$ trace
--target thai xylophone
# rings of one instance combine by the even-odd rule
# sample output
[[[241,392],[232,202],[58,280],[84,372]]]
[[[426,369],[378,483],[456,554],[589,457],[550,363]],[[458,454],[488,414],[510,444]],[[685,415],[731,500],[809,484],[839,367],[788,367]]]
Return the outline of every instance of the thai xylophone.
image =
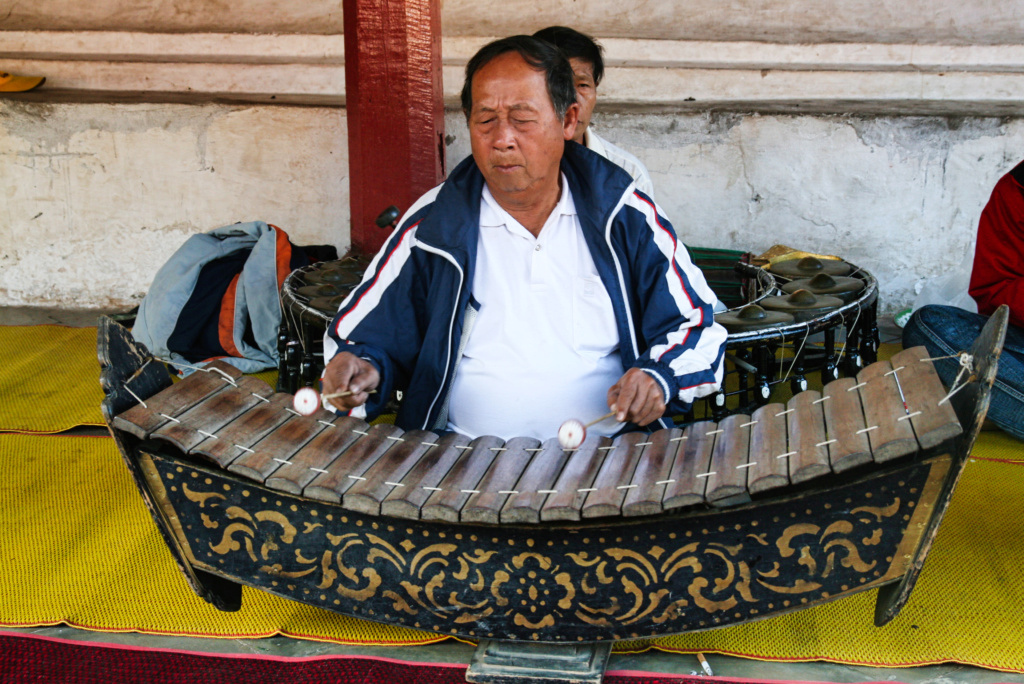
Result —
[[[292,397],[217,361],[177,383],[116,322],[102,320],[99,344],[107,423],[169,547],[194,591],[221,609],[238,609],[242,584],[348,615],[481,640],[587,644],[723,627],[803,608],[878,586],[877,625],[897,615],[913,587],[985,413],[1007,316],[999,313],[964,360],[970,379],[950,397],[922,347],[909,349],[847,377],[744,414],[657,431],[588,438],[578,449],[564,450],[552,439],[477,437],[375,424],[323,411],[304,417],[291,409]]]

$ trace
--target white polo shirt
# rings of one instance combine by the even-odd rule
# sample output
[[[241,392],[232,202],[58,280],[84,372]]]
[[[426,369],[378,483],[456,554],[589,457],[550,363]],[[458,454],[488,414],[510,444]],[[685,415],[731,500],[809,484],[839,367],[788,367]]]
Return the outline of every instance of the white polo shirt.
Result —
[[[530,436],[543,440],[556,436],[560,423],[572,417],[587,422],[607,413],[607,391],[623,374],[618,335],[611,300],[599,276],[585,241],[565,175],[561,176],[562,196],[536,238],[498,204],[485,185],[481,202],[478,250],[472,292],[480,307],[454,377],[450,399],[448,429],[475,437],[486,434],[502,437]],[[623,425],[612,418],[587,429],[592,434],[614,435]]]

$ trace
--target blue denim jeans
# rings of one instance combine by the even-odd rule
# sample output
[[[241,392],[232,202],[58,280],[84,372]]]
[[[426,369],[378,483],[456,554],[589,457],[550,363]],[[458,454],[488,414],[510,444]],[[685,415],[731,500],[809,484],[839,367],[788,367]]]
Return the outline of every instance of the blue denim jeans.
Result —
[[[955,307],[931,305],[923,307],[914,313],[903,330],[903,344],[905,348],[924,345],[932,357],[944,356],[969,350],[988,319],[986,316],[971,313]],[[1019,439],[1024,440],[1024,330],[1011,324],[1008,328],[1004,347],[998,362],[997,374],[993,388],[987,417],[1002,429]],[[934,361],[936,370],[948,390],[956,377],[960,366],[956,358]]]

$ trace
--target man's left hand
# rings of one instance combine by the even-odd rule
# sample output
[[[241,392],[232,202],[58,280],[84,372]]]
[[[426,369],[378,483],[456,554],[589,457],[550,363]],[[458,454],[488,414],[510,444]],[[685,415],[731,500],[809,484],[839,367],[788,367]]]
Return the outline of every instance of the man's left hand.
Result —
[[[621,422],[629,421],[640,426],[644,426],[660,418],[666,409],[663,388],[651,375],[637,368],[631,368],[609,389],[607,398],[609,409],[616,412],[616,419]]]

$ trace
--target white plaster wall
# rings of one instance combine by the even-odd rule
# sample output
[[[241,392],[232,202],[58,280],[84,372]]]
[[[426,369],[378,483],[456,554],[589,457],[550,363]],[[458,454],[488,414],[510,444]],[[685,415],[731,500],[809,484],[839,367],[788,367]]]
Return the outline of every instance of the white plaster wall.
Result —
[[[867,269],[879,279],[882,310],[892,312],[912,303],[925,281],[957,269],[972,246],[978,219],[996,181],[1024,158],[1024,119],[749,115],[712,113],[692,115],[646,114],[597,114],[594,121],[601,134],[644,160],[653,178],[657,201],[686,243],[697,246],[747,250],[758,254],[775,244],[839,255]],[[446,120],[450,167],[470,153],[463,115],[451,112]]]
[[[33,104],[0,100],[0,304],[78,307],[124,306],[141,300],[156,271],[189,235],[238,221],[263,220],[283,228],[297,244],[349,244],[347,145],[344,109],[267,106],[181,105]]]
[[[1020,43],[1024,34],[1024,6],[1017,0],[696,0],[681,2],[674,0],[508,0],[485,2],[478,0],[443,0],[441,18],[446,36],[506,35],[531,32],[551,24],[569,25],[601,37],[644,38],[713,41],[747,40],[792,43],[827,41],[903,42],[981,44]],[[337,0],[313,0],[285,3],[268,0],[236,0],[230,3],[210,0],[101,0],[93,3],[76,0],[36,0],[30,3],[0,0],[0,28],[7,30],[105,30],[171,32],[222,32],[340,34],[343,30],[342,3]]]
[[[347,154],[344,110],[336,108],[208,105],[40,104],[0,102],[0,305],[126,306],[142,298],[157,269],[189,235],[233,222],[259,219],[280,225],[300,244],[331,243],[344,250],[349,244]],[[996,180],[1024,156],[1024,119],[754,115],[750,114],[638,114],[598,112],[594,122],[603,135],[640,156],[651,171],[659,204],[688,244],[761,251],[776,243],[843,256],[875,273],[881,284],[883,309],[891,312],[911,303],[922,282],[959,266],[974,237],[978,216]],[[449,169],[470,152],[464,120],[460,112],[447,113]]]

